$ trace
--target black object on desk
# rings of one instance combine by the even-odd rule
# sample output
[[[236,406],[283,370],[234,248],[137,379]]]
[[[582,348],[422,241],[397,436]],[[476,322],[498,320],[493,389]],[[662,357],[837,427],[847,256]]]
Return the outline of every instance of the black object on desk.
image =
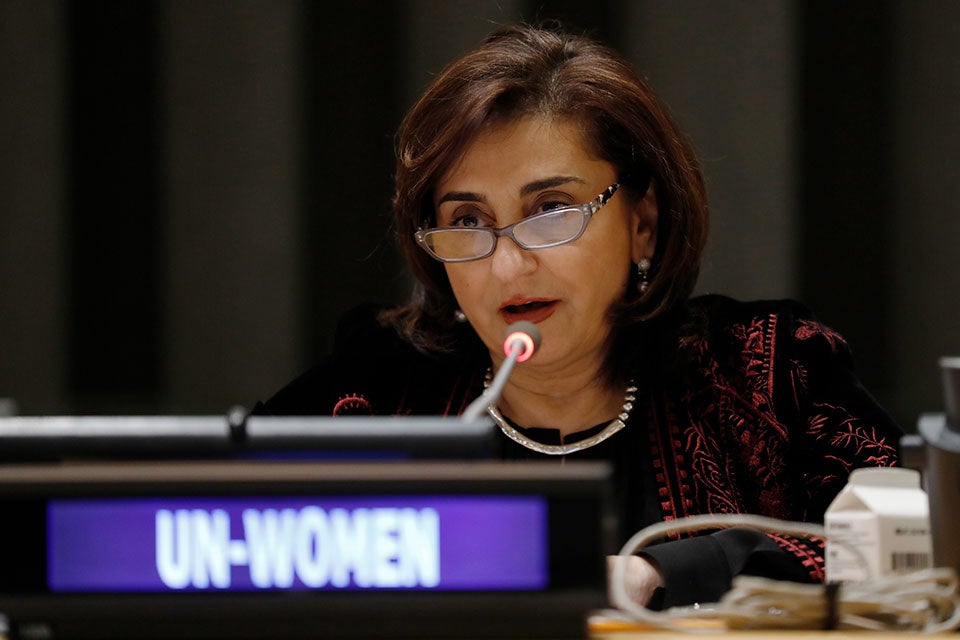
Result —
[[[310,462],[294,460],[244,460],[233,457],[221,460],[93,460],[0,464],[0,567],[0,609],[15,634],[65,638],[497,638],[585,637],[587,612],[605,604],[605,555],[612,552],[615,525],[609,493],[609,467],[600,463],[582,463],[415,460],[402,462]],[[276,440],[262,450],[276,451]]]
[[[457,418],[422,416],[389,417],[357,416],[331,417],[283,417],[247,416],[241,411],[223,416],[68,416],[0,417],[0,462],[76,459],[164,458],[175,459],[258,458],[271,457],[289,459],[308,456],[314,459],[462,459],[491,457],[496,429],[489,419],[464,421]]]

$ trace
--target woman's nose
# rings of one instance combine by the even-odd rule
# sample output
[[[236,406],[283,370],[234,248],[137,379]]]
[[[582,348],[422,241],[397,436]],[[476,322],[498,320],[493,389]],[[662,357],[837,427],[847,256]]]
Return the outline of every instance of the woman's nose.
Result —
[[[502,281],[506,282],[534,271],[537,265],[537,260],[532,251],[523,249],[508,237],[499,237],[494,252],[490,258],[492,260],[491,269],[493,275]]]

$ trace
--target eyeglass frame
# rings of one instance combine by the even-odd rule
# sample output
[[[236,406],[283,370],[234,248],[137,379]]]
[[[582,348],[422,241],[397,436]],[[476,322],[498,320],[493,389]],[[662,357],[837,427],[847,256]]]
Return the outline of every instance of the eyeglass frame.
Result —
[[[484,259],[492,255],[496,250],[499,238],[508,237],[519,247],[524,250],[536,250],[565,245],[575,241],[583,235],[593,215],[605,205],[620,188],[620,183],[614,183],[592,200],[584,204],[560,207],[529,216],[507,226],[498,228],[490,227],[470,227],[448,226],[434,227],[426,229],[418,228],[414,235],[418,245],[426,251],[432,258],[445,263],[456,263],[467,262]],[[579,231],[572,237],[562,241],[541,245],[531,246],[520,241],[514,234],[514,228],[518,226],[548,215],[555,215],[559,212],[577,210],[583,217],[583,222]],[[428,245],[426,239],[431,232],[440,231],[458,231],[460,230],[480,231],[492,234],[495,239],[488,252],[479,256],[463,258],[444,258],[435,253]]]

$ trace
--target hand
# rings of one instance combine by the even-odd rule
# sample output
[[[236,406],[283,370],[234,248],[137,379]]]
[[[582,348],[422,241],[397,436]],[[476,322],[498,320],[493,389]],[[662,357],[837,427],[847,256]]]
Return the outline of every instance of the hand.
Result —
[[[646,606],[656,589],[664,586],[664,580],[661,572],[651,561],[644,557],[634,555],[630,556],[615,556],[607,556],[608,582],[608,591],[613,606],[620,606],[613,597],[615,592],[613,588],[614,571],[618,564],[623,564],[625,569],[623,576],[626,587],[626,593],[632,602]]]

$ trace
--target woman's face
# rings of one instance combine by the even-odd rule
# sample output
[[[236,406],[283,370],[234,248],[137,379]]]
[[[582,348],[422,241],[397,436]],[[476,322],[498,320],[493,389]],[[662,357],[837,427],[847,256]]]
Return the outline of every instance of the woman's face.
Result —
[[[631,200],[622,188],[592,218],[582,236],[572,243],[546,249],[523,250],[509,238],[500,238],[492,256],[470,262],[444,264],[459,305],[498,363],[503,359],[502,343],[507,326],[523,319],[535,323],[542,333],[541,349],[527,365],[548,370],[569,367],[598,367],[605,356],[606,339],[610,330],[607,314],[612,304],[623,297],[631,269],[640,258],[653,256],[656,218],[655,198],[652,187],[642,200]],[[433,197],[438,226],[461,224],[504,227],[530,215],[561,206],[589,203],[618,179],[614,166],[590,154],[574,124],[532,116],[483,130],[466,148],[462,158],[439,181]]]

